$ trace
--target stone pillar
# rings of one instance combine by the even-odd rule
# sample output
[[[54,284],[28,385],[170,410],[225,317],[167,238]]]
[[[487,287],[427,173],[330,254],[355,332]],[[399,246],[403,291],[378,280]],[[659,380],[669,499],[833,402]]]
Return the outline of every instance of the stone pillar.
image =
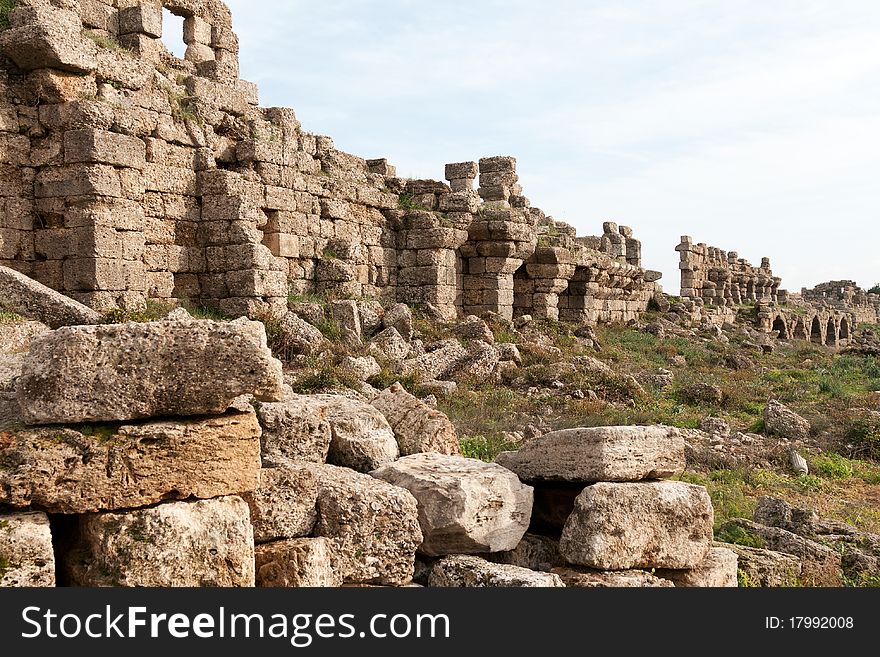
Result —
[[[501,207],[509,207],[510,196],[520,196],[522,191],[516,171],[516,159],[508,156],[499,156],[495,157],[484,158],[479,161],[479,169],[480,179],[479,196],[486,202],[497,204]]]
[[[603,225],[603,235],[601,241],[601,251],[613,258],[621,258],[625,260],[627,255],[626,246],[626,239],[621,233],[616,223],[612,222],[605,222]]]
[[[624,238],[624,245],[627,263],[637,267],[641,267],[641,242],[633,237],[633,233],[632,228],[625,226],[619,226],[620,235]]]

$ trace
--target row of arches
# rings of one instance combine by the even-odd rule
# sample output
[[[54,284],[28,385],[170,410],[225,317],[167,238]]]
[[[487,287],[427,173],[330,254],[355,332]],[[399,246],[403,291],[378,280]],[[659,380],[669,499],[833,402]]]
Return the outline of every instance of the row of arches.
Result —
[[[850,320],[845,316],[838,318],[832,314],[825,320],[818,315],[811,317],[797,317],[788,321],[785,316],[781,314],[775,317],[772,324],[771,330],[778,333],[778,339],[787,340],[791,339],[809,341],[816,344],[834,347],[849,341],[851,333]]]

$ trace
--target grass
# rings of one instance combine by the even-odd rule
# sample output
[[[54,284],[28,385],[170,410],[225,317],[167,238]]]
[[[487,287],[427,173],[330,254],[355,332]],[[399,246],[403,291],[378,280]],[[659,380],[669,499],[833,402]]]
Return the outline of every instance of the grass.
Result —
[[[326,296],[320,294],[312,293],[301,294],[291,293],[288,297],[288,304],[307,303],[317,304],[325,307],[329,302]]]
[[[103,320],[105,324],[121,324],[129,322],[146,323],[158,321],[165,317],[173,309],[169,305],[154,299],[148,299],[144,308],[139,310],[125,310],[117,308],[104,313]]]
[[[409,194],[401,194],[399,198],[399,208],[404,211],[431,211],[431,209],[421,204],[415,202],[414,197]]]
[[[6,30],[10,27],[9,14],[17,6],[17,0],[0,0],[0,31]]]
[[[463,456],[488,462],[494,462],[495,458],[503,451],[514,451],[520,448],[518,444],[507,441],[502,434],[497,433],[486,436],[482,435],[470,436],[460,439],[460,445]]]
[[[0,309],[0,324],[11,324],[20,323],[26,320],[19,315],[13,312]]]
[[[98,47],[123,54],[130,55],[134,53],[129,49],[121,45],[117,39],[110,35],[95,32],[88,30],[84,30],[83,34],[95,43]]]

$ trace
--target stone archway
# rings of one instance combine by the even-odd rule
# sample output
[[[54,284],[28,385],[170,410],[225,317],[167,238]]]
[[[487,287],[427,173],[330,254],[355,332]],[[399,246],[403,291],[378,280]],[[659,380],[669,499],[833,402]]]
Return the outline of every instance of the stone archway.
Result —
[[[811,342],[822,345],[824,342],[822,334],[822,328],[821,323],[818,316],[815,316],[811,323],[810,338]]]
[[[840,324],[838,337],[839,341],[845,341],[849,340],[850,336],[849,327],[849,323],[846,317],[841,319]]]
[[[778,331],[778,339],[785,340],[789,339],[788,328],[784,318],[780,315],[781,316],[777,316],[773,323],[772,328],[773,331]]]
[[[524,262],[514,274],[513,278],[514,292],[514,317],[532,314],[532,310],[534,305],[535,283],[529,276],[528,271],[528,265]]]
[[[837,342],[837,327],[834,321],[833,317],[828,320],[826,331],[826,339],[825,344],[829,346],[836,346]]]
[[[796,322],[794,332],[794,338],[800,340],[808,340],[809,338],[807,331],[806,323],[804,318],[799,318]]]

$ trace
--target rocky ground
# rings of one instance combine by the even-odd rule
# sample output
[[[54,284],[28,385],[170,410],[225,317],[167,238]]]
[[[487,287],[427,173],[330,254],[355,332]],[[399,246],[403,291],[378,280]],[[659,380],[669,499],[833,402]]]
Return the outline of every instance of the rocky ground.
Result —
[[[2,584],[53,583],[96,585],[256,585],[621,586],[764,586],[877,585],[880,581],[880,379],[875,327],[863,327],[852,346],[840,353],[803,342],[780,341],[742,325],[694,324],[687,313],[652,311],[641,324],[595,328],[492,316],[445,324],[427,308],[311,298],[292,299],[288,316],[264,320],[269,346],[282,365],[260,346],[260,323],[193,320],[187,312],[154,306],[138,316],[115,314],[105,322],[137,321],[58,330],[6,313],[0,319],[0,472],[5,539]],[[192,546],[187,559],[172,558],[181,539]]]

